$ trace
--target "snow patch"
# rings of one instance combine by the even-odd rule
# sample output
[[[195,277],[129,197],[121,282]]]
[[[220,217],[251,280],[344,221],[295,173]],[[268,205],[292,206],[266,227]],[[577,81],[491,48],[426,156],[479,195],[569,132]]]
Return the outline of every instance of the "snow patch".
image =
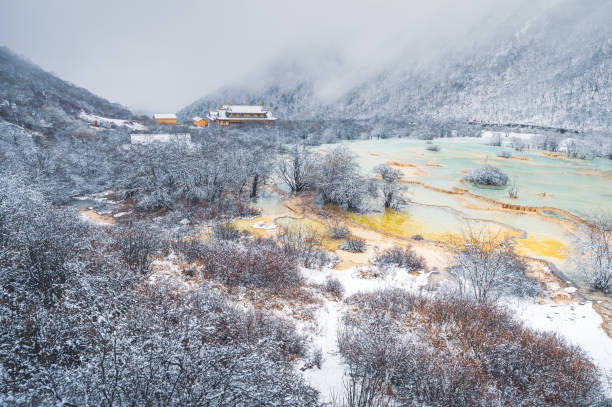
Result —
[[[258,229],[263,229],[268,230],[275,229],[277,225],[273,224],[266,224],[265,221],[258,221],[253,224],[252,227]]]
[[[90,123],[94,123],[95,121],[100,122],[114,124],[117,126],[124,126],[132,130],[144,130],[147,128],[143,125],[129,120],[116,119],[103,117],[91,114],[84,112],[79,113],[79,117],[86,121]]]

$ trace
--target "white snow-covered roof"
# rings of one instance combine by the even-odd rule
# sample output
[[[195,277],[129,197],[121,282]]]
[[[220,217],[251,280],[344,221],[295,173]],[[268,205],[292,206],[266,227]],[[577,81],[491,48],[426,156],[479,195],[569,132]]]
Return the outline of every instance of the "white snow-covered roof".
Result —
[[[238,120],[242,122],[247,121],[273,121],[278,119],[273,116],[271,111],[260,105],[228,105],[224,104],[216,109],[210,111],[207,117],[210,121],[219,120]],[[230,117],[229,114],[249,115],[250,114],[263,114],[265,117]]]
[[[196,116],[195,118],[194,116],[192,120],[194,121],[198,121],[202,120],[202,117]]]
[[[239,117],[241,118],[231,117],[227,116],[227,113],[233,113],[222,110],[220,111],[214,111],[209,113],[208,117],[211,121],[218,120],[228,120],[251,121],[264,121],[277,120],[277,117],[272,116],[271,112],[265,111],[259,112],[266,115],[263,117]],[[232,112],[235,113],[237,112]]]
[[[154,119],[175,119],[177,118],[176,114],[155,114],[153,115]]]

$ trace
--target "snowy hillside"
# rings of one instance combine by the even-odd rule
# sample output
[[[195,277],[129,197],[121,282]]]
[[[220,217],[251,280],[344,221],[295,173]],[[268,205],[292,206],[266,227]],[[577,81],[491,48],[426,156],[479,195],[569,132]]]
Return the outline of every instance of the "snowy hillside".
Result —
[[[110,102],[93,94],[87,90],[71,84],[61,79],[18,56],[5,47],[0,47],[0,113],[0,118],[32,130],[44,131],[77,118],[82,111],[101,116],[122,119],[129,119],[133,116],[128,109],[118,104]]]
[[[395,62],[380,68],[378,73],[364,76],[333,98],[321,91],[321,83],[342,82],[342,69],[335,67],[327,73],[312,74],[306,62],[283,61],[261,75],[264,79],[250,83],[265,84],[258,89],[233,85],[201,99],[182,110],[180,114],[184,119],[209,110],[223,101],[255,103],[262,100],[283,119],[340,118],[347,119],[369,119],[379,117],[398,119],[475,120],[490,122],[513,122],[588,130],[607,130],[612,123],[611,105],[612,97],[612,29],[609,22],[612,17],[612,2],[599,0],[586,2],[571,0],[556,2],[544,12],[526,21],[507,21],[500,17],[498,29],[494,22],[487,22],[495,34],[479,40],[469,47],[432,51],[432,57],[416,60],[406,55],[398,56]]]

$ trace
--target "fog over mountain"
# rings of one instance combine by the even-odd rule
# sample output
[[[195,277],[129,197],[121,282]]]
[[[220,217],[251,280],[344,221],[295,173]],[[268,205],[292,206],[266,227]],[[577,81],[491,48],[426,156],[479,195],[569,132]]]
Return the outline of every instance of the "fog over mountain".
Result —
[[[264,4],[242,1],[228,3],[187,0],[172,3],[138,0],[127,3],[116,0],[92,2],[62,0],[58,2],[5,2],[0,13],[0,37],[3,44],[59,76],[106,98],[126,105],[135,112],[173,112],[206,95],[212,95],[227,87],[279,86],[282,90],[301,81],[311,83],[313,93],[324,102],[331,103],[358,87],[390,73],[421,71],[431,74],[447,67],[449,62],[465,63],[472,56],[484,56],[502,52],[515,35],[549,16],[557,23],[566,24],[558,13],[579,16],[588,12],[574,8],[587,7],[600,18],[599,27],[610,15],[609,5],[600,0],[581,2],[575,0],[495,1],[473,0],[468,3],[447,0],[378,2],[372,1],[316,1],[300,3],[272,0]],[[588,25],[578,30],[590,30],[593,26]],[[547,32],[554,37],[560,32]]]
[[[437,120],[470,119],[494,122],[518,122],[581,129],[609,129],[612,92],[612,32],[609,23],[612,12],[612,3],[605,1],[567,1],[540,2],[521,8],[516,5],[496,14],[490,7],[483,7],[477,15],[454,15],[459,23],[443,12],[431,20],[432,26],[413,27],[407,20],[405,36],[395,32],[383,41],[385,51],[367,56],[349,48],[337,53],[331,48],[301,50],[289,58],[284,56],[262,73],[257,73],[245,84],[233,84],[206,96],[183,110],[182,116],[202,113],[224,101],[245,102],[265,101],[284,119],[308,119],[316,117],[368,119],[378,117],[399,119],[428,118]]]

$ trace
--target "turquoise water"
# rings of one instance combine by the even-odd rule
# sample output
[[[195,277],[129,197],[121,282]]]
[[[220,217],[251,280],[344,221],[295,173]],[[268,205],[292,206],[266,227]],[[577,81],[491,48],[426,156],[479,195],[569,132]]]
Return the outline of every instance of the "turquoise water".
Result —
[[[484,196],[499,201],[528,206],[549,206],[565,210],[581,217],[585,217],[607,211],[612,211],[612,161],[607,159],[577,160],[561,159],[548,157],[538,150],[528,150],[521,152],[512,151],[512,155],[528,159],[525,160],[499,158],[496,154],[503,148],[484,145],[481,139],[469,138],[451,138],[437,140],[433,143],[441,147],[439,152],[426,151],[427,142],[420,140],[406,139],[366,140],[341,143],[357,154],[364,173],[370,173],[375,165],[391,161],[416,165],[425,173],[417,177],[407,177],[442,189],[463,188],[475,194]],[[516,178],[519,186],[519,199],[509,199],[507,188],[499,189],[484,188],[460,182],[466,172],[485,163],[498,167],[512,179]],[[332,149],[334,145],[323,145],[322,149]]]
[[[494,200],[525,206],[547,206],[561,209],[583,218],[603,213],[612,213],[612,161],[604,159],[584,160],[573,160],[547,157],[541,150],[529,150],[518,152],[503,148],[524,160],[499,158],[497,154],[502,148],[485,145],[481,138],[451,138],[433,141],[441,148],[439,152],[428,151],[426,141],[409,139],[361,140],[341,143],[357,155],[363,174],[371,176],[373,167],[379,164],[391,162],[414,165],[418,167],[398,167],[406,170],[404,179],[419,181],[431,186],[448,190],[457,187]],[[451,195],[430,190],[418,185],[409,185],[407,196],[413,202],[404,211],[403,215],[386,216],[374,215],[359,218],[360,222],[378,226],[388,232],[409,235],[414,232],[435,237],[444,231],[456,235],[476,221],[494,227],[504,226],[513,233],[517,250],[521,254],[547,261],[564,276],[580,286],[584,286],[583,276],[577,274],[567,256],[571,249],[573,229],[571,225],[554,222],[535,214],[501,210],[496,206],[481,200],[461,195]],[[512,179],[516,179],[519,186],[518,199],[510,199],[506,188],[498,189],[484,188],[461,182],[466,172],[485,163],[498,167]],[[321,150],[332,150],[337,145],[322,145]]]

